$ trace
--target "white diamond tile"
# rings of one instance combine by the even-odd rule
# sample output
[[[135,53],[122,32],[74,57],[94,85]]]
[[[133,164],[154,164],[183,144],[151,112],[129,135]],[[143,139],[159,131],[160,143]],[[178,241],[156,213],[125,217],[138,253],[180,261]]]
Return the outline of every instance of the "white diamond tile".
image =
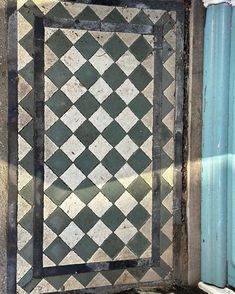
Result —
[[[18,31],[18,40],[21,40],[32,28],[31,24],[21,15],[23,14],[18,13],[17,17],[18,25],[17,27]]]
[[[44,196],[44,200],[43,215],[45,221],[52,213],[57,207],[52,200],[45,195]]]
[[[89,92],[96,98],[99,103],[101,103],[106,100],[113,91],[112,90],[108,84],[101,78],[99,78],[97,82],[89,89]]]
[[[89,237],[96,243],[100,246],[108,237],[112,232],[100,219],[95,225],[88,233]]]
[[[76,131],[78,127],[80,127],[85,120],[86,120],[85,118],[77,108],[73,105],[61,118],[61,119],[66,126],[71,129],[72,132]]]
[[[32,237],[33,236],[20,225],[18,225],[17,232],[17,238],[18,250],[21,250],[29,241]]]
[[[134,154],[134,153],[138,148],[138,146],[132,141],[128,135],[127,136],[126,135],[120,143],[119,141],[119,144],[115,146],[115,148],[127,161],[130,157],[130,156]]]
[[[23,129],[32,119],[32,118],[20,105],[18,108],[18,116],[19,114],[18,121],[18,129],[19,131]]]
[[[59,59],[51,49],[46,45],[45,44],[44,51],[44,57],[45,55],[44,64],[44,70],[45,72],[55,64]]]
[[[30,294],[40,294],[43,288],[43,290],[46,294],[47,293],[53,292],[57,291],[51,284],[44,279],[41,279],[41,280],[33,290]]]
[[[46,134],[44,137],[44,160],[47,161],[58,149],[57,145],[53,142],[50,139]]]
[[[22,160],[31,149],[32,147],[20,136],[18,136],[18,149],[19,147],[18,153],[19,157],[19,161]]]
[[[92,56],[92,57],[89,61],[94,67],[101,75],[113,64],[113,61],[107,53],[101,48]]]
[[[108,180],[112,178],[112,176],[105,167],[101,164],[99,164],[88,176],[91,181],[100,189],[108,182]]]
[[[63,286],[64,287],[64,291],[67,291],[77,289],[83,289],[84,287],[81,283],[76,280],[72,275],[65,283]]]
[[[175,104],[175,93],[176,89],[175,82],[174,80],[170,85],[164,92],[164,94],[170,103],[173,105]]]
[[[150,242],[151,244],[152,236],[152,220],[150,217],[145,224],[141,227],[140,231]]]
[[[152,109],[141,119],[143,120],[141,120],[144,124],[150,131],[151,133],[153,130],[153,109]]]
[[[44,92],[45,94],[45,101],[49,100],[58,89],[50,79],[45,75],[45,82],[44,80],[45,84],[44,83],[45,87]]]
[[[129,248],[125,246],[121,251],[115,258],[115,260],[123,260],[136,259],[138,258]]]
[[[116,33],[121,40],[128,46],[126,47],[129,47],[138,39],[139,35],[139,34],[130,33],[126,33],[118,32]],[[136,64],[136,59],[135,62]],[[127,58],[126,56],[125,58]]]
[[[151,104],[153,105],[153,101],[154,87],[154,83],[155,82],[151,81],[142,92],[144,96],[148,99]]]
[[[90,5],[90,6],[97,16],[102,20],[115,8],[111,6],[102,6],[102,10],[100,6],[96,5]]]
[[[118,65],[123,71],[127,76],[129,76],[139,64],[139,62],[130,51],[126,51],[118,60],[117,63]]]
[[[19,191],[25,186],[27,185],[32,178],[32,174],[31,176],[21,165],[19,165],[18,172],[18,185]]]
[[[31,267],[29,263],[22,257],[18,254],[17,255],[17,281],[19,281],[27,272],[30,268]]]
[[[18,204],[17,215],[17,219],[19,222],[30,209],[31,209],[31,205],[29,205],[29,203],[24,200],[19,194],[18,196]]]
[[[48,39],[49,41],[49,39],[54,33],[58,31],[58,28],[47,28],[46,26],[45,31],[45,43]]]
[[[137,230],[126,218],[119,227],[115,230],[115,233],[126,245],[132,237],[137,233]]]
[[[60,207],[72,220],[85,206],[85,205],[73,192],[72,194],[68,196],[64,202],[60,205]]]
[[[91,281],[87,286],[87,288],[93,288],[100,287],[109,286],[112,284],[100,273],[98,273]]]
[[[146,274],[142,277],[141,282],[146,282],[157,281],[161,279],[161,278],[153,269],[149,269]]]
[[[43,255],[43,265],[44,267],[48,267],[55,266],[55,263],[44,254]]]
[[[102,135],[99,135],[97,139],[89,146],[89,150],[100,160],[102,160],[112,148],[112,146],[104,139]]]
[[[175,30],[170,30],[164,37],[165,39],[170,45],[173,49],[174,51],[176,48],[176,34]]]
[[[45,121],[45,130],[48,130],[58,119],[58,118],[52,110],[51,112],[51,109],[47,106],[46,105],[44,109]]]
[[[83,259],[77,255],[74,251],[70,251],[66,256],[60,263],[59,265],[68,265],[72,264],[71,265],[84,263]]]
[[[62,2],[62,4],[67,11],[68,11],[71,16],[75,17],[79,15],[84,9],[88,5],[84,4],[79,3],[79,5],[76,5],[75,6],[73,2],[69,3],[71,2]],[[63,29],[63,31],[67,31],[66,30],[69,32],[70,31],[74,31],[74,30],[68,29]],[[80,30],[76,30],[77,31],[81,32],[80,31]],[[84,33],[86,32],[84,29]],[[70,41],[72,41],[71,39]]]
[[[175,113],[173,108],[164,118],[162,121],[168,128],[173,134],[174,131],[174,115]]]
[[[167,169],[163,174],[162,177],[172,186],[173,186],[173,182],[174,178],[173,173],[174,175],[174,166],[173,164],[168,168]]]
[[[90,31],[91,34],[96,41],[102,46],[106,43],[113,34],[112,32],[106,32],[94,31]]]
[[[94,126],[101,132],[111,123],[113,119],[110,116],[101,106],[89,119]]]
[[[152,154],[153,140],[153,136],[150,136],[141,146],[141,148],[146,155],[151,159],[152,159]]]
[[[76,136],[72,135],[61,147],[61,149],[73,162],[85,149],[84,145],[78,140]]]
[[[144,11],[148,16],[153,23],[155,24],[162,16],[165,12],[165,10],[159,10],[161,9],[157,10],[149,9],[144,9]]]
[[[54,183],[57,178],[57,177],[50,168],[46,165],[44,165],[44,190],[45,190]]]
[[[84,235],[84,234],[78,226],[73,222],[71,222],[60,235],[61,239],[71,248],[72,248],[81,240]]]
[[[128,104],[138,95],[139,91],[131,82],[128,78],[116,91],[116,92],[122,99],[126,104]]]
[[[66,53],[61,59],[61,60],[68,68],[72,73],[75,73],[84,63],[85,65],[86,60],[77,49],[73,46],[70,50],[66,52]]]
[[[129,284],[133,284],[137,283],[137,281],[126,269],[115,282],[115,286],[116,284],[118,285]]]
[[[102,217],[105,213],[112,205],[112,203],[100,192],[94,197],[88,205],[91,210],[99,217]]]
[[[138,14],[140,10],[137,8],[133,8],[121,7],[117,7],[117,9],[121,14],[127,21],[128,22],[129,22]]]
[[[19,70],[26,66],[32,59],[32,58],[26,50],[19,44],[18,45],[18,57],[19,55],[18,62],[18,70]]]
[[[78,80],[73,76],[61,89],[70,100],[74,103],[87,91],[85,87],[81,84],[79,80]]]
[[[57,236],[44,222],[43,227],[43,250],[44,250],[50,246],[50,245],[56,238]]]
[[[126,163],[115,175],[115,176],[122,185],[126,188],[138,177],[138,174]]]
[[[164,64],[165,69],[170,73],[173,78],[175,75],[175,53],[171,55]]]
[[[141,200],[140,204],[146,209],[151,216],[152,212],[152,191],[151,191]]]
[[[82,182],[85,178],[84,174],[73,164],[72,164],[61,177],[61,178],[68,186],[69,187],[73,190]]]
[[[39,0],[33,0],[33,1],[42,12],[44,15],[48,13],[58,2],[59,1],[54,0],[46,1],[48,2]]]
[[[173,160],[174,160],[174,141],[172,137],[163,148],[164,152]]]
[[[119,123],[122,128],[127,132],[137,123],[138,119],[134,114],[129,108],[125,108],[118,116],[115,120]]]
[[[20,102],[32,89],[32,88],[19,74],[18,79],[19,77],[18,84],[18,101]]]
[[[111,261],[111,259],[100,247],[92,256],[88,261],[88,263],[93,262],[104,262]]]
[[[115,203],[115,204],[126,217],[133,209],[138,203],[133,196],[126,191],[121,195],[121,196]]]

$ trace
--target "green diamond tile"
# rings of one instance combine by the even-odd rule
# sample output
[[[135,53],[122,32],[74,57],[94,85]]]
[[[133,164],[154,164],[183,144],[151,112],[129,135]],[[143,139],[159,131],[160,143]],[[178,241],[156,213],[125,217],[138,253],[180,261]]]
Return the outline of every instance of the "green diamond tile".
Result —
[[[50,259],[57,265],[61,262],[70,251],[70,249],[60,238],[56,238],[48,247],[44,252],[48,257]]]
[[[69,217],[59,208],[58,208],[54,211],[53,211],[51,215],[47,218],[45,222],[49,228],[53,231],[58,235],[68,226],[71,221]]]
[[[67,19],[71,18],[71,16],[68,12],[63,6],[61,3],[59,3],[55,5],[46,15],[49,19],[49,17],[58,18],[63,18]]]
[[[140,11],[131,21],[130,23],[132,24],[145,25],[153,25],[152,21],[149,18],[143,11]]]
[[[129,50],[135,56],[137,60],[141,62],[144,61],[153,50],[153,49],[150,45],[145,39],[143,36],[140,36],[131,46]]]
[[[168,99],[163,95],[162,96],[162,100],[161,119],[165,119],[164,118],[174,107]]]
[[[72,76],[72,74],[66,66],[59,60],[46,72],[46,74],[55,85],[59,88],[61,88]]]
[[[163,147],[170,139],[171,137],[172,139],[172,134],[170,130],[163,124],[162,123],[161,134],[161,143]]]
[[[100,134],[98,130],[95,127],[90,121],[85,121],[75,132],[76,137],[83,143],[83,145],[87,147],[91,145],[94,141]]]
[[[76,77],[81,83],[83,85],[87,88],[89,88],[97,81],[100,76],[100,75],[96,69],[88,62],[86,62],[75,74]]]
[[[113,203],[124,193],[125,189],[123,186],[117,179],[113,177],[102,187],[102,193]]]
[[[61,91],[59,89],[46,103],[46,105],[59,117],[60,117],[68,111],[72,105],[72,103],[70,99]]]
[[[140,174],[150,165],[151,161],[149,157],[140,149],[139,149],[129,158],[128,163],[138,174]]]
[[[72,43],[65,35],[61,30],[57,30],[46,42],[49,47],[55,54],[57,56],[60,58],[71,48],[73,44]]]
[[[106,155],[102,161],[103,166],[113,175],[115,175],[120,168],[125,164],[125,159],[121,156],[119,152],[116,151],[116,149],[111,149],[107,155]]]
[[[75,45],[74,45],[79,52],[83,55],[85,59],[89,60],[98,50],[100,47],[99,43],[93,38],[89,32],[87,32],[77,41]]]
[[[85,261],[88,261],[91,257],[97,250],[98,248],[98,246],[89,236],[85,235],[78,243],[74,248],[74,250],[77,254],[79,256]]]
[[[33,260],[33,238],[31,238],[27,244],[19,251],[19,254],[30,264],[32,264]]]
[[[75,275],[74,276],[85,288],[94,277],[96,274],[97,276],[97,272],[89,272],[87,273],[83,273]]]
[[[28,182],[27,185],[24,186],[19,192],[20,196],[30,204],[33,205],[34,201],[33,193],[34,185],[34,181],[32,180]]]
[[[163,43],[162,58],[163,63],[165,63],[167,60],[174,52],[173,48],[172,48],[166,40],[164,40]]]
[[[171,17],[169,14],[165,14],[164,16],[165,16],[164,22],[165,21],[163,29],[163,34],[165,35],[171,30],[174,28],[175,22]]]
[[[33,146],[33,140],[34,130],[33,121],[30,121],[19,133],[25,140],[28,143],[32,146]]]
[[[68,187],[62,180],[58,179],[50,186],[50,187],[46,189],[45,193],[56,205],[60,205],[68,196],[72,191],[68,188]]]
[[[145,237],[144,235],[139,232],[129,241],[128,246],[134,254],[138,256],[139,257],[145,252],[148,247],[149,247],[150,243]]]
[[[103,102],[102,106],[108,113],[112,118],[116,118],[124,109],[126,106],[125,102],[114,92]]]
[[[24,68],[19,71],[19,73],[25,80],[29,85],[33,87],[34,83],[34,64],[33,60],[29,62]]]
[[[34,24],[35,15],[39,17],[42,17],[43,15],[41,11],[39,9],[35,4],[35,3],[31,1],[27,1],[19,10],[20,12],[28,22],[32,25]]]
[[[103,243],[101,247],[104,251],[106,253],[112,258],[113,258],[118,255],[125,245],[115,234],[111,234]]]
[[[124,270],[125,269],[120,269],[122,270],[115,270],[103,271],[102,274],[111,284],[114,284],[115,282],[118,278],[119,277],[120,277]]]
[[[34,39],[33,30],[30,30],[19,42],[19,43],[29,54],[29,55],[33,56],[34,52],[34,41],[33,41]]]
[[[106,212],[102,217],[101,219],[106,226],[107,226],[113,231],[115,231],[124,220],[125,218],[124,214],[115,206],[113,204]]]
[[[26,291],[26,293],[31,293],[33,290],[37,285],[40,281],[40,279],[33,278],[33,276],[32,267],[20,280],[18,283],[18,285]]]
[[[160,219],[161,227],[163,227],[171,217],[172,215],[167,208],[163,205],[161,205],[161,210]]]
[[[50,168],[57,176],[61,176],[68,168],[72,163],[71,161],[64,152],[59,149],[49,158],[46,163]]]
[[[74,219],[74,221],[81,230],[85,233],[86,233],[98,222],[98,218],[88,206],[84,207]]]
[[[160,237],[160,255],[162,255],[165,251],[171,244],[171,242],[164,233],[161,232]]]
[[[33,210],[31,209],[30,211],[25,214],[19,222],[20,225],[32,235],[33,233]]]
[[[49,138],[58,146],[60,147],[61,146],[65,143],[72,134],[71,130],[61,121],[59,120],[51,127],[50,128],[46,133]]]
[[[20,161],[20,164],[32,177],[34,173],[34,154],[32,150],[31,151],[27,153],[25,157]]]
[[[95,113],[100,106],[100,105],[98,102],[91,93],[87,91],[83,96],[76,101],[75,105],[80,112],[87,118],[88,118],[94,113]]]
[[[30,93],[23,98],[20,102],[19,104],[21,105],[23,109],[33,117],[34,113],[34,91],[30,91]]]
[[[131,139],[139,146],[141,146],[152,134],[148,128],[140,121],[138,121],[131,129],[128,134]]]
[[[131,275],[135,277],[134,278],[138,281],[140,281],[142,278],[146,273],[149,269],[149,267],[137,267],[133,268],[129,268],[128,270]]]
[[[149,111],[152,107],[152,105],[149,101],[143,94],[139,94],[129,103],[129,107],[136,116],[140,119],[144,117]]]
[[[94,185],[92,181],[87,178],[76,188],[77,189],[73,192],[79,197],[80,200],[86,204],[88,204],[94,197],[96,195],[99,193],[99,189]]]
[[[163,90],[167,89],[173,81],[174,80],[170,73],[163,67],[162,76],[162,86]]]
[[[139,202],[144,198],[151,189],[151,187],[139,176],[129,185],[127,189],[130,194],[134,196],[135,199]]]
[[[104,131],[102,134],[105,139],[113,146],[115,146],[124,138],[126,134],[124,130],[121,127],[116,121],[113,121]]]
[[[162,152],[161,165],[162,173],[164,173],[167,168],[169,168],[173,161],[172,160],[163,150]]]
[[[107,69],[103,75],[103,78],[112,89],[114,92],[127,78],[125,74],[120,68],[119,66],[118,66],[114,63]]]
[[[127,22],[123,16],[121,14],[115,7],[105,18],[103,21],[105,22],[116,23],[127,23]]]
[[[77,18],[78,20],[83,21],[97,21],[101,20],[99,18],[93,10],[88,6],[77,16]]]
[[[145,68],[141,65],[139,65],[132,73],[129,78],[131,81],[139,91],[141,91],[145,89],[148,84],[149,84],[152,79],[151,75],[149,74]]]
[[[162,177],[161,180],[161,201],[163,201],[167,195],[171,192],[172,188],[166,180]]]
[[[61,289],[66,281],[69,279],[70,275],[61,275],[57,276],[47,277],[44,279],[49,282],[56,290],[61,290]]]
[[[116,61],[117,60],[123,55],[128,48],[122,40],[115,34],[105,43],[104,48],[108,54],[109,54],[112,59]]]
[[[75,164],[87,177],[95,167],[99,164],[99,160],[95,157],[93,153],[87,149],[75,160]]]
[[[149,213],[146,210],[142,205],[138,204],[128,215],[127,217],[130,222],[138,229],[140,229],[146,222],[150,217]]]

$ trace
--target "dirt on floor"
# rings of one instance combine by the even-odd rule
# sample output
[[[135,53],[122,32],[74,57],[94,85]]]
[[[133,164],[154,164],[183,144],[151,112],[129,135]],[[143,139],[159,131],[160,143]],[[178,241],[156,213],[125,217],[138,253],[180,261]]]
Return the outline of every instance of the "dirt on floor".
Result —
[[[127,291],[121,292],[119,293],[132,294],[202,294],[206,292],[201,291],[199,288],[195,287],[196,288],[188,287],[173,287],[173,288],[166,290],[153,289],[146,291],[145,289],[144,291],[142,290],[135,289]]]

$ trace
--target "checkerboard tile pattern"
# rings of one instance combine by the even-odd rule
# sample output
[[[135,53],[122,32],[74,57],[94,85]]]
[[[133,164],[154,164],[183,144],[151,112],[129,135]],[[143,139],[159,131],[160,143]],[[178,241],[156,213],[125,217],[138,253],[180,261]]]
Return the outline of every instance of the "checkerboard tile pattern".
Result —
[[[19,119],[18,214],[18,246],[17,271],[18,293],[45,293],[58,291],[155,281],[170,277],[172,266],[173,211],[172,204],[174,149],[173,134],[174,130],[175,58],[176,43],[175,30],[175,13],[161,10],[157,11],[79,4],[72,4],[68,2],[50,1],[44,3],[38,0],[30,1],[18,0],[18,74]],[[35,16],[71,18],[95,21],[99,20],[115,23],[152,24],[159,23],[164,25],[163,62],[163,79],[162,136],[161,140],[162,154],[161,228],[160,241],[161,259],[159,268],[136,268],[69,275],[36,279],[32,277],[33,239],[33,166],[34,64],[33,25]],[[150,256],[151,232],[151,169],[153,68],[151,57],[152,38],[133,34],[94,32],[52,29],[47,29],[45,39],[45,154],[44,239],[44,266],[49,266],[78,263],[129,259],[144,256]],[[135,191],[133,183],[141,184],[142,192]],[[143,54],[149,50],[149,59]],[[87,48],[87,43],[94,44]],[[137,50],[143,46],[145,50]],[[84,222],[84,217],[90,221]]]

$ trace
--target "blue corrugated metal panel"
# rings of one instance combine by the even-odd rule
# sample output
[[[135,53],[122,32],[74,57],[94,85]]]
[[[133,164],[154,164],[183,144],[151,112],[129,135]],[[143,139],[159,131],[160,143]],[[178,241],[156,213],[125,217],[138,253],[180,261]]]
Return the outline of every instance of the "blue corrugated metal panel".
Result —
[[[205,33],[204,64],[204,83],[203,106],[203,120],[202,175],[202,259],[201,264],[202,276],[202,280],[207,283],[214,284],[220,287],[225,286],[226,282],[226,209],[227,177],[227,149],[228,145],[227,140],[228,117],[229,73],[230,31],[231,7],[227,4],[210,5],[207,10],[207,15]]]
[[[234,287],[235,287],[235,134],[234,136],[235,128],[235,8],[233,6],[232,11],[231,42],[230,72],[230,85],[229,108],[229,149],[228,172],[228,283]]]

